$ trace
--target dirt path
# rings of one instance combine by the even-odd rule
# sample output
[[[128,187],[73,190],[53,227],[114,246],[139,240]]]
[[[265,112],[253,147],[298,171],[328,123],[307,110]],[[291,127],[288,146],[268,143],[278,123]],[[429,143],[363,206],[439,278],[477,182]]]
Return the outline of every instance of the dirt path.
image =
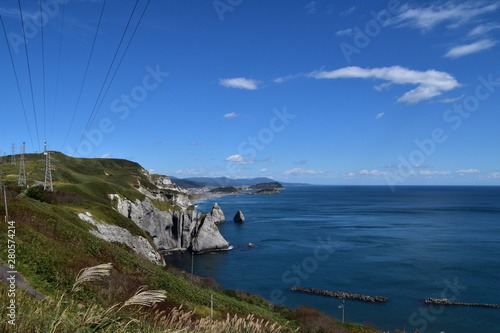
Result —
[[[8,285],[10,283],[7,279],[13,275],[15,275],[16,286],[26,291],[30,295],[38,299],[42,299],[45,297],[29,285],[21,274],[17,272],[13,274],[8,272],[12,271],[9,266],[0,258],[0,281]]]

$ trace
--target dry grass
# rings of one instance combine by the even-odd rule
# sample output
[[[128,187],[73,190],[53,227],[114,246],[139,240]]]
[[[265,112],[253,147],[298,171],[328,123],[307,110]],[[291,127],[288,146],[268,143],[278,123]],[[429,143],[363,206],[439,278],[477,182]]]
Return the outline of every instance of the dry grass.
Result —
[[[18,319],[18,324],[16,332],[22,333],[27,332],[78,332],[85,333],[89,332],[122,333],[131,332],[154,333],[171,332],[220,333],[240,332],[245,333],[271,333],[292,332],[287,324],[278,324],[258,317],[253,314],[245,315],[234,315],[220,313],[217,320],[213,320],[208,316],[202,316],[203,311],[191,310],[184,310],[182,306],[166,309],[164,302],[168,293],[163,290],[148,290],[143,286],[138,288],[135,294],[125,300],[106,307],[99,303],[89,304],[82,304],[78,296],[88,291],[85,284],[101,280],[107,277],[111,277],[112,264],[103,264],[81,270],[72,286],[56,301],[49,299],[37,300],[22,292],[18,296],[19,308],[17,313],[22,314]],[[295,313],[295,319],[300,328],[294,331],[307,332],[344,333],[351,332],[377,332],[374,330],[354,324],[343,324],[328,316],[316,310],[306,307],[299,307]],[[0,331],[9,333],[9,326],[6,322],[5,309],[0,309]],[[6,296],[7,288],[3,286],[0,290],[0,297]]]
[[[75,295],[84,288],[84,284],[102,280],[111,275],[112,264],[102,264],[82,269],[79,273],[72,287],[62,294],[57,302],[48,299],[41,301],[33,299],[26,295],[22,296],[22,307],[18,310],[25,314],[15,332],[49,332],[53,333],[62,332],[142,332],[147,333],[180,332],[218,333],[231,332],[254,333],[261,332],[268,333],[289,332],[289,330],[274,323],[257,318],[252,314],[245,317],[227,315],[226,320],[213,320],[204,317],[200,318],[194,311],[185,311],[180,306],[166,311],[154,310],[154,306],[166,300],[167,292],[163,290],[147,290],[145,286],[141,286],[129,299],[106,308],[99,304],[86,305],[79,303]],[[0,319],[0,330],[7,327]],[[144,312],[145,308],[152,308],[152,310]]]
[[[102,264],[91,267],[86,268],[81,270],[79,273],[71,290],[71,292],[77,291],[83,283],[97,281],[101,280],[105,277],[110,276],[111,269],[113,267],[111,263]]]
[[[185,332],[208,333],[223,333],[228,332],[256,333],[260,332],[269,333],[289,332],[290,331],[275,323],[256,318],[254,315],[248,315],[245,317],[232,316],[228,314],[225,320],[212,320],[208,317],[197,319],[194,311],[183,311],[182,307],[172,309],[169,313],[161,312],[155,314],[155,326],[163,332]]]

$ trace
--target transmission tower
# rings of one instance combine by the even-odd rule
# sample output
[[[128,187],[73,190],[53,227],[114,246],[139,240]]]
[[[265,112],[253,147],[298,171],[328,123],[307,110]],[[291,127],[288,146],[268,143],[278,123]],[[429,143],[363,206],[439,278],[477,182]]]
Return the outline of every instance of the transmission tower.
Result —
[[[16,165],[15,152],[15,145],[16,144],[12,143],[11,148],[12,152],[11,159],[11,166],[15,166]]]
[[[53,188],[51,170],[51,161],[50,152],[47,148],[47,142],[45,139],[44,144],[44,153],[46,157],[45,179],[44,184],[44,190],[47,191],[53,192]]]
[[[20,154],[20,165],[18,182],[18,186],[26,186],[27,184],[26,180],[25,163],[25,156],[24,158],[25,150],[25,142],[22,143]]]

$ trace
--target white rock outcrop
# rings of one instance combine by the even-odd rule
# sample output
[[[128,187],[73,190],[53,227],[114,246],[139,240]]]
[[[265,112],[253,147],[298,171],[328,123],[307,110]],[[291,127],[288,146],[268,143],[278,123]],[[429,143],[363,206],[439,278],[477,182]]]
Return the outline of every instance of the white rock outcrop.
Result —
[[[190,250],[197,252],[203,252],[212,250],[217,249],[226,249],[229,247],[229,243],[224,239],[220,233],[218,228],[215,223],[213,217],[208,214],[204,217],[197,220],[191,233],[192,239]]]
[[[199,215],[191,202],[186,202],[190,205],[180,205],[172,206],[172,210],[161,210],[155,207],[149,196],[143,201],[137,200],[133,202],[116,194],[110,194],[109,197],[114,202],[116,210],[121,214],[132,220],[142,229],[146,231],[152,236],[155,246],[158,251],[168,251],[180,249],[188,249],[198,252],[203,252],[213,250],[225,249],[229,247],[229,243],[223,238],[215,224],[214,216],[210,213],[206,215]],[[221,215],[217,213],[218,219]]]
[[[224,213],[218,204],[219,203],[215,203],[210,213],[206,214],[208,215],[210,214],[213,219],[213,222],[216,224],[224,223],[225,221],[225,217]]]
[[[84,221],[95,226],[98,230],[89,230],[92,234],[100,238],[109,242],[115,242],[125,244],[135,252],[145,257],[151,261],[159,265],[165,265],[163,258],[145,238],[141,236],[134,236],[127,230],[118,226],[110,225],[100,221],[96,221],[88,211],[86,214],[81,213],[77,216]]]

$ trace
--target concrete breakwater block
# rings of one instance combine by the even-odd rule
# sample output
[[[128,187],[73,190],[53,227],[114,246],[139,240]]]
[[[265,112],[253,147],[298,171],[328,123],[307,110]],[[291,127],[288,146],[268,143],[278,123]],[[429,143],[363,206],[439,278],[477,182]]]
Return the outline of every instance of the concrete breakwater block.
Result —
[[[449,299],[444,298],[440,299],[432,298],[427,298],[423,301],[427,304],[440,305],[455,305],[464,306],[481,307],[496,308],[500,308],[500,304],[490,304],[474,303],[456,302],[447,300]]]
[[[350,293],[342,292],[336,292],[318,289],[301,287],[294,287],[290,289],[293,291],[298,291],[315,294],[319,295],[339,298],[352,299],[358,300],[366,302],[384,302],[388,301],[388,298],[379,296],[370,296]]]

